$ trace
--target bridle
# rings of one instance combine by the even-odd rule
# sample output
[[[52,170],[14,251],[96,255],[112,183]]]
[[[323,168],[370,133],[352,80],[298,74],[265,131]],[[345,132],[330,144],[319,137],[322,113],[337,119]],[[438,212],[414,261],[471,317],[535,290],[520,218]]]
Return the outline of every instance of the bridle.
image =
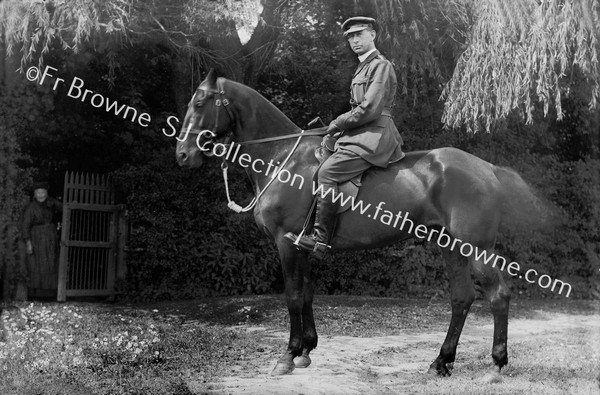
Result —
[[[323,131],[311,131],[307,132],[300,128],[300,133],[296,133],[259,139],[238,142],[239,145],[249,145],[266,143],[285,139],[296,138],[297,139],[292,149],[273,175],[264,188],[257,193],[257,194],[246,207],[242,207],[230,199],[227,171],[228,167],[227,160],[223,158],[221,166],[229,208],[238,213],[246,212],[250,210],[257,204],[258,200],[269,187],[277,178],[279,174],[285,167],[291,157],[296,150],[303,136],[323,136],[327,133]],[[188,134],[197,135],[196,143],[199,147],[198,138],[208,132],[213,138],[218,136],[214,131],[218,131],[219,110],[222,106],[225,110],[232,124],[235,124],[235,118],[233,113],[229,107],[230,103],[226,96],[220,79],[217,79],[217,89],[205,88],[197,88],[208,93],[212,93],[219,96],[215,100],[215,125],[213,131],[209,130],[191,130],[191,123],[188,127],[185,138],[181,140],[177,138],[178,141],[186,141]],[[225,136],[223,143],[224,146],[233,142],[233,132],[228,132]],[[192,104],[197,92],[197,90],[191,100]],[[208,143],[215,140],[208,138]],[[204,155],[211,156],[206,154],[202,149]]]
[[[218,128],[219,111],[221,107],[225,109],[228,116],[232,124],[235,124],[235,118],[234,114],[229,107],[230,102],[225,95],[225,91],[222,85],[222,81],[217,78],[217,89],[205,88],[199,88],[197,89],[208,93],[212,93],[219,96],[215,101],[215,116],[216,122],[213,130],[192,130],[190,124],[185,134],[200,135],[204,134],[207,132],[216,138],[217,134],[215,132]],[[258,139],[236,142],[238,145],[250,145],[270,142],[299,137],[299,133],[295,133]],[[301,136],[323,136],[327,133],[323,131],[309,131],[307,132],[302,129],[299,129]],[[224,144],[230,143],[233,139],[232,132],[226,134]],[[197,90],[190,101],[192,103],[197,93]],[[185,141],[183,140],[177,139],[180,141]]]
[[[230,102],[225,96],[225,92],[222,86],[222,82],[217,78],[217,89],[205,88],[200,88],[195,92],[190,101],[192,105],[198,90],[208,93],[212,93],[219,96],[215,100],[215,124],[212,130],[204,129],[206,130],[191,130],[192,125],[189,123],[184,140],[177,139],[180,141],[186,141],[188,134],[197,135],[196,140],[198,146],[198,140],[200,135],[204,135],[207,131],[213,137],[206,140],[211,141],[218,135],[214,132],[218,130],[219,115],[219,111],[221,107],[225,109],[228,116],[232,124],[235,123],[235,119],[234,115],[229,107]],[[228,145],[233,139],[232,133],[227,133],[226,138]],[[212,156],[211,154],[206,156]]]

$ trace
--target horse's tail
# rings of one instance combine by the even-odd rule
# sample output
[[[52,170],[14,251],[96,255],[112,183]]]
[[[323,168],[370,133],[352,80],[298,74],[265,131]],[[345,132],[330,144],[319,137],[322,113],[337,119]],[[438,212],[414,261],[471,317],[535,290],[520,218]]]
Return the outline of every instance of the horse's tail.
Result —
[[[548,228],[552,226],[559,219],[558,209],[551,203],[545,200],[538,195],[531,186],[527,184],[517,172],[507,167],[493,166],[493,172],[502,185],[502,217],[501,226],[505,229],[509,226],[513,231],[517,228],[530,230]]]

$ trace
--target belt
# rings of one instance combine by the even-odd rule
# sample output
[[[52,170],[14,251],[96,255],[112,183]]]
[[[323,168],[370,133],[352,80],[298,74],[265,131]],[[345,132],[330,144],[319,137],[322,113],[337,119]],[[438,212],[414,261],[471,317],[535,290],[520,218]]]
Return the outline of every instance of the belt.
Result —
[[[391,108],[384,108],[382,111],[381,115],[384,116],[392,117],[391,110]]]
[[[392,117],[391,108],[389,107],[385,107],[382,111],[381,116],[385,116]],[[353,109],[357,107],[360,103],[359,103],[352,106]]]

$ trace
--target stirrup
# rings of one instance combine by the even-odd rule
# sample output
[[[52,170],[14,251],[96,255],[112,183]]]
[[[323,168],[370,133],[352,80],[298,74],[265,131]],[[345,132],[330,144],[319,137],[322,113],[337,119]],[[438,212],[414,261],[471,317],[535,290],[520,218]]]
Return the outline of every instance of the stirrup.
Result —
[[[320,259],[324,257],[331,248],[331,246],[325,243],[314,240],[307,236],[301,233],[297,235],[291,232],[288,232],[283,236],[287,239],[291,241],[293,245],[295,245],[297,250],[302,250],[307,251],[314,254],[314,256]],[[305,245],[300,244],[303,237],[307,239],[314,244],[311,248]]]
[[[331,246],[325,243],[315,241],[315,244],[313,248],[312,252],[314,256],[320,259],[324,258],[329,250],[331,249]]]

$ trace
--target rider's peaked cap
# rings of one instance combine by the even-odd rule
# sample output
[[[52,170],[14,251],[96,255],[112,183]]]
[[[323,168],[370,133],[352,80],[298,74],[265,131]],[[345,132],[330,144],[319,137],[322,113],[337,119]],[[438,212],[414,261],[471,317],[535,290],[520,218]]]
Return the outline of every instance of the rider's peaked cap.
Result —
[[[374,18],[359,16],[355,17],[352,17],[348,19],[342,24],[342,28],[344,37],[351,33],[363,30],[369,28],[375,29],[376,21]]]

